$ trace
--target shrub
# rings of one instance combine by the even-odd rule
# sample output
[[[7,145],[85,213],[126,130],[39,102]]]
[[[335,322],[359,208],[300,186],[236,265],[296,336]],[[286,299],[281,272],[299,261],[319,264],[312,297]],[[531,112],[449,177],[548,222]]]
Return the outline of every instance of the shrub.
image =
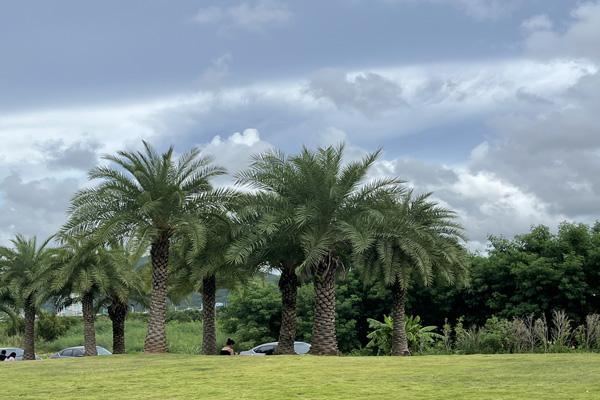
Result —
[[[192,309],[188,310],[167,310],[166,321],[169,322],[175,321],[178,322],[193,322],[202,320],[202,314],[200,310],[196,309]]]
[[[41,312],[37,321],[37,336],[42,339],[47,341],[51,341],[55,340],[66,333],[75,322],[71,317],[59,317],[54,314]]]

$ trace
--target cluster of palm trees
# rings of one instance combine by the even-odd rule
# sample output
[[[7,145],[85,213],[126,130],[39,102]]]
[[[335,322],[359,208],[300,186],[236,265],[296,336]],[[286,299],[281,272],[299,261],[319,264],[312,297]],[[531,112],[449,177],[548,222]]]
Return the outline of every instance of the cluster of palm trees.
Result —
[[[50,298],[82,302],[86,355],[95,355],[94,317],[96,308],[105,304],[113,323],[114,352],[124,352],[124,324],[128,301],[143,294],[145,285],[150,287],[149,320],[144,352],[162,353],[168,350],[165,326],[168,296],[195,291],[201,292],[203,297],[203,354],[216,354],[215,293],[217,286],[241,280],[267,268],[278,270],[282,302],[282,316],[278,354],[293,354],[296,325],[296,290],[302,282],[312,281],[316,293],[311,353],[319,355],[338,355],[336,332],[336,280],[342,279],[348,266],[359,269],[365,281],[379,281],[393,292],[391,312],[394,321],[392,355],[407,355],[409,351],[404,326],[404,305],[408,286],[417,278],[427,284],[437,279],[458,282],[465,280],[468,258],[461,244],[463,237],[454,213],[438,205],[426,195],[416,195],[397,179],[366,179],[380,152],[375,152],[358,161],[343,162],[344,145],[309,150],[305,147],[297,154],[289,156],[275,150],[255,156],[250,166],[235,176],[235,187],[216,188],[213,179],[227,172],[193,149],[176,157],[172,147],[161,155],[145,141],[142,151],[123,151],[103,157],[106,162],[88,172],[93,185],[76,193],[70,207],[68,220],[53,239],[60,245],[53,247],[17,236],[11,248],[0,248],[0,298],[11,299],[13,308],[23,310],[25,317],[25,359],[34,358],[35,317],[41,303]],[[147,285],[139,268],[140,258],[150,250],[151,278]]]

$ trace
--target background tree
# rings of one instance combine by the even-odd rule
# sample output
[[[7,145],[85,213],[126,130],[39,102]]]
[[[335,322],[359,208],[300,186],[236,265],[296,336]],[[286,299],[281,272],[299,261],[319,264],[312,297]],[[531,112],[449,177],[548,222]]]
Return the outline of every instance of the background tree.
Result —
[[[0,285],[5,296],[13,302],[14,306],[23,310],[25,319],[24,346],[23,360],[35,360],[35,322],[37,311],[49,294],[46,285],[49,272],[49,266],[52,250],[47,247],[51,237],[38,246],[36,237],[28,239],[21,235],[17,235],[11,242],[13,248],[0,247]]]
[[[192,149],[175,160],[172,146],[160,156],[148,143],[143,142],[144,150],[136,152],[121,151],[114,155],[104,156],[105,160],[111,162],[114,166],[98,166],[90,171],[88,178],[101,181],[97,186],[79,191],[72,200],[71,217],[62,232],[72,235],[92,232],[104,243],[116,238],[130,236],[150,243],[152,266],[152,288],[150,304],[150,318],[144,348],[146,352],[167,352],[165,328],[169,253],[171,240],[184,236],[190,241],[193,251],[199,251],[203,246],[205,239],[205,228],[197,214],[208,209],[221,208],[219,201],[227,194],[228,190],[213,190],[210,182],[211,178],[225,173],[225,169],[212,165],[209,157],[201,157],[199,149]]]
[[[379,280],[391,290],[393,301],[392,315],[393,323],[391,354],[396,355],[410,355],[406,331],[405,308],[408,287],[416,280],[428,286],[435,278],[453,283],[463,281],[468,271],[467,253],[458,242],[462,239],[462,228],[455,221],[455,213],[441,207],[429,200],[429,194],[414,197],[411,190],[396,198],[390,198],[391,205],[384,207],[385,211],[374,231],[372,246],[364,246],[357,250],[355,260],[361,265],[366,280]],[[364,243],[370,243],[368,238]]]

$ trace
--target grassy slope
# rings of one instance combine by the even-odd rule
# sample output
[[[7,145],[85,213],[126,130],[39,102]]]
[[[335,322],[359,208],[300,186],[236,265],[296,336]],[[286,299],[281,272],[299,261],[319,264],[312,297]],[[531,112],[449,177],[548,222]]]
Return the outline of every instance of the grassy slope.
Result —
[[[4,398],[37,399],[184,399],[191,398],[216,399],[476,399],[597,399],[600,392],[600,354],[555,354],[549,355],[438,356],[402,358],[378,357],[209,357],[177,355],[160,356],[134,355],[65,360],[50,360],[1,364],[0,369]]]

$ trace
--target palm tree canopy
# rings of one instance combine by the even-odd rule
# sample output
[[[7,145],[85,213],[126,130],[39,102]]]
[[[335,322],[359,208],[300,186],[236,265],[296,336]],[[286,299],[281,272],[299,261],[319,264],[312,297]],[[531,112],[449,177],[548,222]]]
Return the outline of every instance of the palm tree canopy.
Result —
[[[105,293],[111,281],[112,269],[111,271],[107,249],[94,240],[71,237],[64,237],[60,240],[64,243],[57,251],[57,255],[53,261],[55,266],[53,275],[52,286],[53,290],[57,293],[61,293],[68,298],[72,294],[83,295],[87,293],[92,293],[96,295],[101,293]]]
[[[411,189],[400,196],[387,199],[384,215],[375,228],[368,231],[365,235],[365,242],[372,244],[355,253],[355,261],[361,268],[367,280],[382,280],[385,285],[392,285],[397,279],[405,288],[413,279],[429,286],[433,279],[442,279],[449,283],[466,282],[468,269],[468,256],[460,241],[464,239],[463,229],[456,221],[456,214],[452,211],[439,206],[436,202],[430,200],[431,193],[415,196]]]
[[[11,242],[13,247],[0,247],[0,285],[17,307],[23,307],[25,299],[31,299],[38,305],[44,301],[45,297],[49,294],[47,289],[47,277],[50,272],[50,263],[54,250],[48,247],[51,237],[46,240],[39,246],[35,237],[28,239],[21,235],[17,235]]]
[[[260,202],[263,212],[256,210],[259,222],[255,240],[232,251],[233,258],[246,256],[252,248],[256,248],[275,237],[298,246],[302,255],[300,266],[301,271],[308,272],[325,257],[330,253],[335,252],[359,239],[359,231],[354,224],[359,220],[358,216],[369,218],[378,213],[375,206],[379,197],[392,195],[396,193],[399,181],[395,179],[382,179],[364,183],[367,173],[379,155],[379,151],[365,156],[362,160],[343,163],[344,145],[321,148],[314,151],[305,148],[297,155],[288,157],[280,152],[269,152],[256,156],[250,168],[238,175],[238,182],[258,191],[256,197]]]
[[[208,212],[215,208],[219,209],[221,199],[232,193],[226,189],[213,189],[209,179],[225,173],[223,168],[212,165],[212,158],[202,157],[198,149],[193,149],[174,159],[173,146],[161,155],[147,142],[143,142],[144,150],[135,152],[121,151],[116,154],[103,157],[113,165],[95,167],[89,173],[90,180],[100,180],[99,184],[93,187],[81,190],[74,196],[70,210],[71,215],[69,220],[62,230],[62,235],[79,236],[93,232],[102,241],[106,242],[116,237],[130,236],[146,241],[152,241],[161,235],[171,236],[182,233],[192,239],[193,246],[198,249],[202,248],[205,238],[204,226],[198,222],[196,216],[200,210]]]

